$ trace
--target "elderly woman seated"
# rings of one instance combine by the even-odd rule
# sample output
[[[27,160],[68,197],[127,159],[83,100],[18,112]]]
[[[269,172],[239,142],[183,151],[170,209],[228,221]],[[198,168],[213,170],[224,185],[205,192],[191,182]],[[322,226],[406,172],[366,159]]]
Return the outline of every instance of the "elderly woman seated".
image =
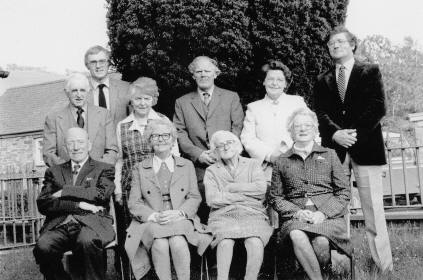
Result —
[[[128,203],[129,210],[133,218],[127,232],[125,247],[133,269],[136,279],[142,278],[150,268],[150,254],[158,278],[162,280],[172,280],[171,271],[170,252],[178,279],[183,280],[190,280],[190,254],[188,243],[197,247],[197,251],[201,255],[209,245],[212,239],[211,235],[206,233],[196,214],[198,208],[201,201],[201,197],[198,190],[197,181],[193,164],[188,160],[172,155],[171,151],[176,139],[176,129],[170,121],[165,119],[158,119],[149,121],[144,134],[154,152],[154,156],[135,165],[132,176],[132,185]]]
[[[343,168],[334,150],[323,148],[314,142],[318,124],[316,114],[308,109],[299,109],[292,114],[288,121],[288,128],[294,141],[293,147],[281,156],[276,162],[273,171],[268,203],[279,213],[281,219],[280,238],[282,244],[287,241],[291,243],[296,257],[310,279],[323,279],[320,265],[325,266],[330,263],[330,247],[339,249],[345,253],[350,254],[349,242],[346,221],[344,217],[348,210],[348,205],[350,197],[350,188]]]
[[[217,280],[227,280],[232,259],[234,242],[239,239],[244,241],[247,254],[247,261],[245,279],[257,279],[258,274],[263,260],[263,250],[274,230],[269,223],[263,203],[265,198],[266,188],[266,180],[259,162],[253,159],[241,157],[242,146],[239,139],[229,131],[217,131],[211,138],[210,144],[217,157],[217,162],[206,169],[204,178],[206,201],[211,209],[207,227],[212,231],[214,238],[211,247],[217,246]]]

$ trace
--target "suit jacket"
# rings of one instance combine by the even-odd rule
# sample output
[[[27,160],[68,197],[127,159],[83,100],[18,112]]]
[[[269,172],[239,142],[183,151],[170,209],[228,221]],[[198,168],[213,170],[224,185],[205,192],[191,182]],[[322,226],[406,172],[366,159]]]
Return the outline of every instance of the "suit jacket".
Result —
[[[71,167],[71,161],[51,167],[46,170],[42,189],[37,199],[37,204],[39,212],[47,217],[41,229],[40,233],[42,234],[47,231],[62,223],[69,214],[72,214],[74,218],[82,224],[89,227],[99,235],[104,244],[107,244],[114,240],[113,219],[108,213],[94,213],[80,209],[77,204],[82,201],[101,206],[108,210],[110,198],[114,190],[114,167],[108,164],[96,161],[89,158],[86,163],[82,166],[74,185]],[[60,198],[54,198],[52,195],[59,190],[63,190]]]
[[[320,75],[318,77],[314,90],[314,108],[319,119],[319,129],[322,140],[322,145],[331,148],[335,149],[342,162],[344,161],[347,150],[332,140],[333,135],[338,129],[357,129],[357,141],[348,151],[354,161],[361,165],[381,165],[386,164],[386,159],[380,121],[386,113],[385,96],[383,86],[382,77],[377,65],[373,64],[366,64],[356,61],[351,72],[343,104],[338,93],[336,80],[335,67]]]
[[[113,119],[115,129],[118,123],[118,122],[122,120],[130,114],[129,105],[129,94],[128,96],[129,83],[125,81],[109,78],[109,100],[111,115]],[[91,88],[88,98],[88,103],[94,106],[94,90],[95,89]]]
[[[214,133],[219,130],[225,130],[230,131],[239,137],[242,129],[244,113],[237,93],[220,88],[215,86],[209,106],[207,115],[203,107],[203,103],[197,91],[189,93],[177,99],[175,105],[175,112],[173,120],[178,132],[178,138],[181,154],[193,161],[196,168],[198,180],[201,181],[204,175],[204,171],[207,166],[202,166],[197,160],[202,152],[209,149],[209,140]]]
[[[148,254],[145,248],[140,246],[141,239],[148,224],[148,218],[152,213],[162,211],[163,209],[163,200],[159,183],[153,168],[153,159],[149,158],[137,164],[133,171],[130,196],[129,195],[128,207],[133,219],[127,230],[128,234],[125,244],[125,248],[132,265],[136,279],[139,279],[145,275],[151,267]],[[201,201],[201,197],[198,189],[196,177],[192,162],[180,157],[174,156],[175,164],[175,168],[171,179],[170,190],[170,196],[173,209],[182,210],[187,214],[188,218],[193,220],[195,228],[200,231],[204,231],[196,214],[198,208]]]
[[[115,164],[118,150],[114,123],[111,114],[108,110],[96,106],[88,105],[87,108],[85,123],[89,138],[92,144],[92,148],[89,153],[92,158],[112,164]],[[68,129],[74,127],[78,127],[75,119],[72,114],[70,104],[59,111],[50,113],[46,118],[44,126],[43,159],[48,166],[51,166],[63,163],[70,159],[66,149],[65,136]]]

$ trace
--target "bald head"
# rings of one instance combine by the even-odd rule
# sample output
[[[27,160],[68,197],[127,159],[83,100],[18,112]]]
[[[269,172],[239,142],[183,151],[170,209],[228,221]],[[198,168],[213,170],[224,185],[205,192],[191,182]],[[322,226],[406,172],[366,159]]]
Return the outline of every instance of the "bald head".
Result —
[[[67,130],[65,138],[68,154],[72,161],[79,163],[84,161],[88,156],[88,154],[91,149],[91,144],[88,138],[88,134],[85,130],[78,127],[74,127]]]

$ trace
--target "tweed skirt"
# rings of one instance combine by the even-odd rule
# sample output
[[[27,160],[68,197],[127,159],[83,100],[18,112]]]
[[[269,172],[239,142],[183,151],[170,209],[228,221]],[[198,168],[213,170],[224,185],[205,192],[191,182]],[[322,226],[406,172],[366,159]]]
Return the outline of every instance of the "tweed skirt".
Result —
[[[351,248],[350,239],[348,238],[346,221],[343,217],[331,219],[331,218],[325,220],[321,223],[317,224],[313,224],[299,221],[298,219],[292,219],[281,222],[281,226],[279,232],[278,238],[280,243],[284,243],[291,240],[289,238],[289,233],[294,230],[300,230],[313,235],[318,235],[326,237],[330,242],[331,246],[342,251],[346,254],[350,256],[352,251]]]
[[[224,209],[218,209],[216,213],[211,212],[208,222],[208,228],[213,234],[213,240],[210,247],[214,248],[222,239],[242,239],[252,237],[256,237],[260,238],[264,246],[267,244],[273,232],[273,228],[270,226],[268,217],[267,217],[266,213],[251,209],[249,211],[247,207],[239,207],[231,205],[226,207],[228,211],[221,211]]]
[[[197,252],[201,255],[205,251],[212,241],[212,235],[205,230],[201,232],[197,231],[194,226],[193,221],[188,219],[178,221],[169,223],[170,224],[161,225],[157,223],[151,222],[145,223],[146,227],[142,235],[141,240],[142,243],[149,252],[155,239],[164,238],[168,238],[174,236],[184,236],[189,244],[197,247]]]

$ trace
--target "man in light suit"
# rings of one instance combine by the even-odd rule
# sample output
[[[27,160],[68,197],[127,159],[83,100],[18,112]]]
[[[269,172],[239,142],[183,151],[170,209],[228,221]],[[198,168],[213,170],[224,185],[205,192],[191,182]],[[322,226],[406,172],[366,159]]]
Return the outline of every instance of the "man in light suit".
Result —
[[[90,82],[91,88],[88,99],[88,104],[92,104],[110,110],[116,127],[117,123],[125,118],[129,113],[129,97],[128,95],[129,83],[121,80],[111,78],[109,74],[110,58],[110,52],[106,49],[100,46],[93,46],[86,51],[84,58],[85,65],[90,72]]]
[[[87,280],[100,280],[105,279],[106,265],[105,246],[113,240],[115,235],[112,225],[113,221],[108,212],[109,201],[114,189],[114,166],[93,160],[88,154],[91,147],[87,132],[83,129],[75,127],[65,131],[66,135],[65,144],[70,160],[62,164],[51,167],[46,170],[45,178],[41,192],[37,199],[38,210],[47,217],[40,232],[40,236],[33,251],[36,261],[40,266],[40,270],[47,280],[66,280],[71,278],[65,271],[61,260],[65,251],[71,250],[82,264],[78,272]]]
[[[217,87],[214,82],[220,72],[216,61],[206,56],[199,56],[194,59],[188,68],[197,84],[197,90],[189,93],[177,99],[175,106],[175,112],[173,120],[177,129],[181,154],[192,161],[195,167],[200,190],[203,200],[198,213],[202,222],[207,222],[208,213],[208,209],[205,203],[205,197],[203,180],[205,168],[214,163],[216,159],[210,150],[209,139],[217,130],[226,130],[232,132],[239,137],[241,132],[244,115],[237,93]]]
[[[371,253],[376,265],[383,271],[392,270],[393,266],[391,250],[384,212],[383,201],[382,167],[386,162],[381,126],[380,122],[386,112],[385,98],[381,73],[377,65],[373,64],[365,64],[355,60],[353,55],[357,45],[357,38],[344,27],[336,27],[328,36],[327,45],[335,66],[318,76],[314,91],[314,107],[319,119],[319,128],[323,146],[335,149],[349,176],[352,168],[356,179],[366,226],[366,233]]]
[[[46,117],[44,128],[43,157],[45,163],[49,166],[61,164],[69,160],[69,156],[66,149],[65,140],[65,134],[68,129],[72,127],[80,127],[87,131],[93,147],[90,151],[90,155],[93,159],[106,162],[111,164],[115,164],[118,150],[114,122],[110,111],[99,107],[87,104],[87,97],[90,87],[88,79],[83,74],[73,74],[67,81],[65,87],[65,91],[70,101],[68,105],[58,111],[52,112]]]

